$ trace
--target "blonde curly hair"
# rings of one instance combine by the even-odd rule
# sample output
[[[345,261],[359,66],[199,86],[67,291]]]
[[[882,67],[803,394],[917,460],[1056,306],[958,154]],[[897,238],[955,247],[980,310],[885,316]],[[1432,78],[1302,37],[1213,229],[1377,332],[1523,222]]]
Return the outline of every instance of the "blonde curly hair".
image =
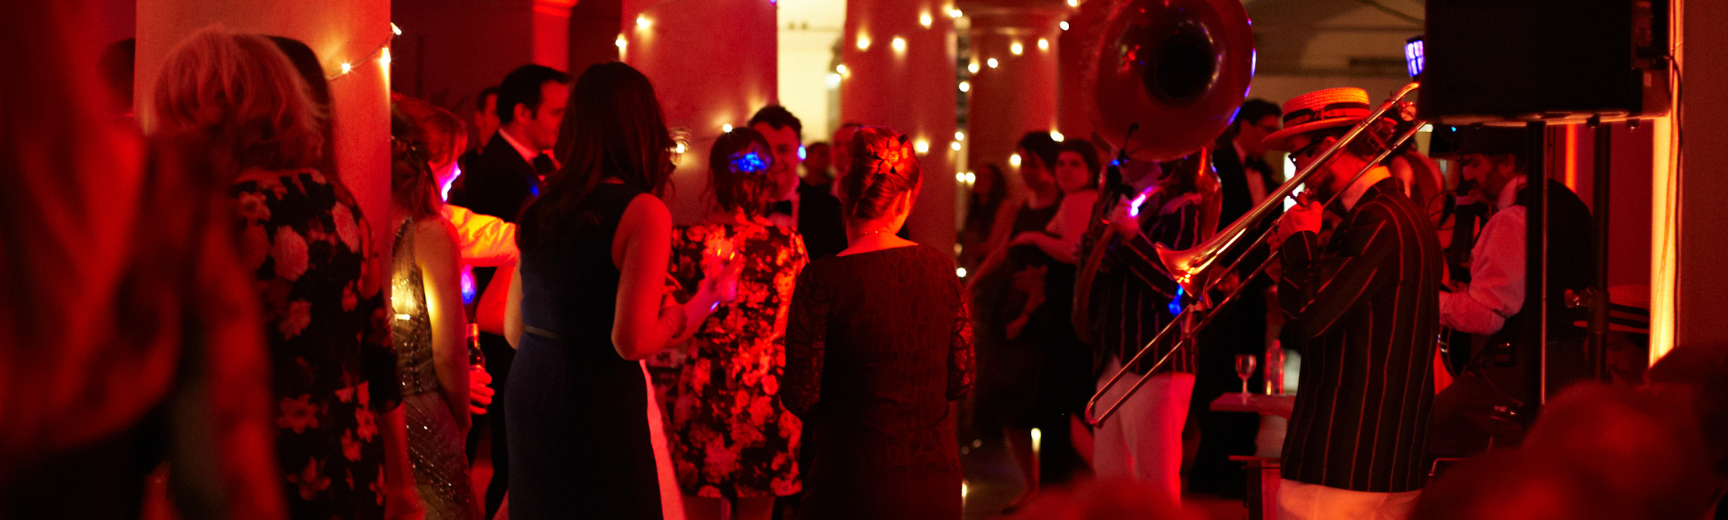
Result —
[[[170,52],[159,73],[153,95],[155,133],[168,134],[191,132],[207,133],[232,147],[232,160],[239,169],[283,170],[318,166],[323,151],[322,116],[305,83],[286,56],[269,39],[257,35],[230,33],[216,25],[191,35]]]

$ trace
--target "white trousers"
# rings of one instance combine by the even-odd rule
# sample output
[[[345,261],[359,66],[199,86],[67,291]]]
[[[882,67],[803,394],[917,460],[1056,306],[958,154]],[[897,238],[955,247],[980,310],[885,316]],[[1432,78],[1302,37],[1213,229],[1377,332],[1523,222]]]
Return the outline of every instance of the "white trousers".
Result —
[[[1421,491],[1386,493],[1355,491],[1284,479],[1279,482],[1279,520],[1405,520],[1409,517]]]
[[[1194,374],[1166,373],[1153,376],[1132,396],[1125,401],[1113,416],[1097,427],[1095,434],[1094,471],[1098,479],[1131,479],[1165,492],[1172,503],[1180,503],[1181,484],[1179,472],[1182,460],[1182,433],[1195,380]],[[1124,395],[1138,377],[1130,374],[1100,400],[1098,413]],[[1096,386],[1101,389],[1108,380],[1121,366],[1119,360],[1113,360]]]

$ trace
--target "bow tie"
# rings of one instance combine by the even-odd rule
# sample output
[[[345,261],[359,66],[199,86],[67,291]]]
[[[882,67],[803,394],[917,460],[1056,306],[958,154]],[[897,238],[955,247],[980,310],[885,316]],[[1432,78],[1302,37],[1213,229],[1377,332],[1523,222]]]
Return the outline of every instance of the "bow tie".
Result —
[[[784,214],[788,216],[793,216],[793,204],[791,200],[783,200],[770,204],[769,209],[769,214],[771,215],[777,213]]]
[[[1262,157],[1252,156],[1247,159],[1246,165],[1247,167],[1263,173],[1272,173],[1272,170],[1269,164]]]
[[[553,160],[549,154],[542,153],[542,154],[534,158],[531,162],[537,174],[543,177],[551,174],[556,171],[556,166]]]

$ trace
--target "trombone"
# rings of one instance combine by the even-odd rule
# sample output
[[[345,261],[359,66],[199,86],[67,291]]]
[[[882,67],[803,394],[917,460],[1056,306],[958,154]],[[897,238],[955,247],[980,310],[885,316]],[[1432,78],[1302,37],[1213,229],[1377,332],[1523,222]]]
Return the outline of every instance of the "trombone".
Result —
[[[1250,284],[1240,283],[1215,305],[1210,305],[1209,291],[1224,276],[1214,276],[1212,266],[1273,211],[1275,207],[1324,167],[1339,150],[1357,138],[1419,87],[1419,82],[1410,82],[1356,125],[1339,141],[1323,150],[1314,160],[1248,212],[1201,244],[1185,250],[1171,250],[1161,244],[1154,244],[1154,248],[1168,273],[1184,292],[1195,300],[1148,342],[1089,399],[1085,411],[1088,423],[1097,426],[1112,416],[1126,400],[1139,390],[1175,352],[1194,341],[1195,333],[1208,325],[1215,314],[1207,310],[1225,307]],[[1099,415],[1096,409],[1104,395],[1112,390],[1136,363],[1179,325],[1182,332],[1177,344],[1157,360],[1126,392]],[[1383,161],[1424,126],[1421,120],[1417,121],[1389,142],[1382,151],[1351,179],[1351,184]],[[1244,251],[1257,247],[1277,226],[1270,226],[1267,231],[1251,239]],[[1270,255],[1242,280],[1249,280],[1263,272],[1275,255]],[[1240,255],[1224,269],[1225,273],[1233,272],[1247,255]],[[1322,208],[1337,200],[1343,189],[1322,203]]]

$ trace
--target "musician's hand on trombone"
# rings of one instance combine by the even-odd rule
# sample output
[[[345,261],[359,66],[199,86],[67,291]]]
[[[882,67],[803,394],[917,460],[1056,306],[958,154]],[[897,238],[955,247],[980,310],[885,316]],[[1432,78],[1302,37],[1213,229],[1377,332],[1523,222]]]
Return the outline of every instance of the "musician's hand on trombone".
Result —
[[[1107,220],[1112,228],[1125,240],[1139,237],[1141,233],[1138,217],[1138,204],[1126,197],[1122,197],[1109,214]]]
[[[1320,203],[1313,200],[1310,194],[1304,192],[1298,199],[1298,204],[1286,210],[1283,216],[1278,222],[1278,230],[1269,237],[1269,243],[1274,250],[1279,249],[1288,238],[1300,232],[1307,231],[1319,233],[1323,217],[1322,207]]]

